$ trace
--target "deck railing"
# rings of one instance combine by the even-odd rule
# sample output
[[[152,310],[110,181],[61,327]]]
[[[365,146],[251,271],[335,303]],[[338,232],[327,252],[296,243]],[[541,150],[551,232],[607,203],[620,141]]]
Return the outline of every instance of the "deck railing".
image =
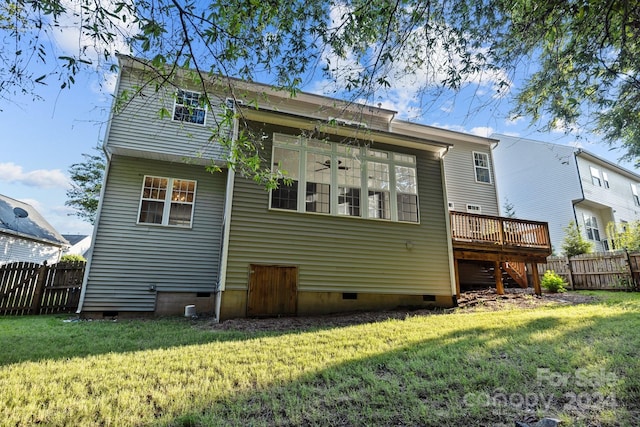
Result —
[[[531,221],[509,218],[450,211],[451,231],[453,241],[493,245],[546,249],[551,249],[548,226],[546,222]]]

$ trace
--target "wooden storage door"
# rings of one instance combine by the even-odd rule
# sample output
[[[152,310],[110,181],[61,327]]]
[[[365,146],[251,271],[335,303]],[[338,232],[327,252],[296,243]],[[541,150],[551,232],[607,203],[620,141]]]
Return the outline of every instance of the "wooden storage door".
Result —
[[[297,306],[297,287],[298,271],[297,267],[285,266],[261,265],[255,265],[251,264],[250,269],[247,304],[247,316],[272,316],[295,315]]]

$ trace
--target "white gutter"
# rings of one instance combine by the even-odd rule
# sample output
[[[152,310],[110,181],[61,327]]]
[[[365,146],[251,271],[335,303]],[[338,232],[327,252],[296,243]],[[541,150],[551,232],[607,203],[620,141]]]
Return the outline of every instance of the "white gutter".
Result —
[[[448,196],[447,191],[444,158],[449,151],[451,147],[448,147],[444,153],[440,156],[441,174],[443,192],[444,206],[443,206],[445,213],[445,223],[447,239],[447,243],[449,259],[451,294],[454,298],[457,296],[456,281],[454,252],[453,251],[451,226],[450,221],[450,217],[448,205]],[[457,301],[455,301],[455,302],[457,306]]]
[[[226,282],[228,255],[228,250],[230,234],[230,228],[233,196],[235,176],[235,171],[233,167],[229,167],[227,174],[227,181],[225,198],[222,251],[220,263],[220,275],[216,291],[215,302],[215,318],[214,320],[217,324],[220,320],[220,316],[222,292],[225,290]],[[230,149],[232,150],[238,135],[239,120],[234,117],[232,140]],[[235,104],[234,109],[235,112]]]

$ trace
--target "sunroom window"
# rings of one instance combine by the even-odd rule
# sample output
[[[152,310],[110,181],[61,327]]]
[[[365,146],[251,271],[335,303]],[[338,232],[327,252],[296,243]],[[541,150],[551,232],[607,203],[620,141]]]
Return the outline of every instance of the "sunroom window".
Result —
[[[139,210],[138,223],[145,224],[155,224],[168,226],[187,227],[192,227],[193,206],[195,201],[196,181],[180,179],[149,176],[145,176],[144,179]]]
[[[296,138],[289,135],[274,134],[273,171],[281,176],[278,188],[271,191],[270,208],[313,213],[407,222],[419,222],[416,162],[416,156],[304,138]],[[287,185],[286,180],[290,181],[293,185]],[[297,172],[304,171],[303,175]]]

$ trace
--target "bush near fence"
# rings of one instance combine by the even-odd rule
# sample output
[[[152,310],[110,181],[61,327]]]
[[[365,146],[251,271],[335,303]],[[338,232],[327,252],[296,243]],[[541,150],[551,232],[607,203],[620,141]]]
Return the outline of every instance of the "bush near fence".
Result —
[[[551,256],[547,258],[547,264],[538,264],[538,272],[542,276],[546,270],[552,270],[566,280],[570,289],[579,290],[639,290],[640,278],[640,253],[629,253],[625,251],[616,251],[614,252],[602,252],[578,255],[570,258],[566,257]]]
[[[86,262],[63,262],[51,265],[26,262],[15,262],[0,266],[0,315],[50,314],[75,312],[78,305]]]

